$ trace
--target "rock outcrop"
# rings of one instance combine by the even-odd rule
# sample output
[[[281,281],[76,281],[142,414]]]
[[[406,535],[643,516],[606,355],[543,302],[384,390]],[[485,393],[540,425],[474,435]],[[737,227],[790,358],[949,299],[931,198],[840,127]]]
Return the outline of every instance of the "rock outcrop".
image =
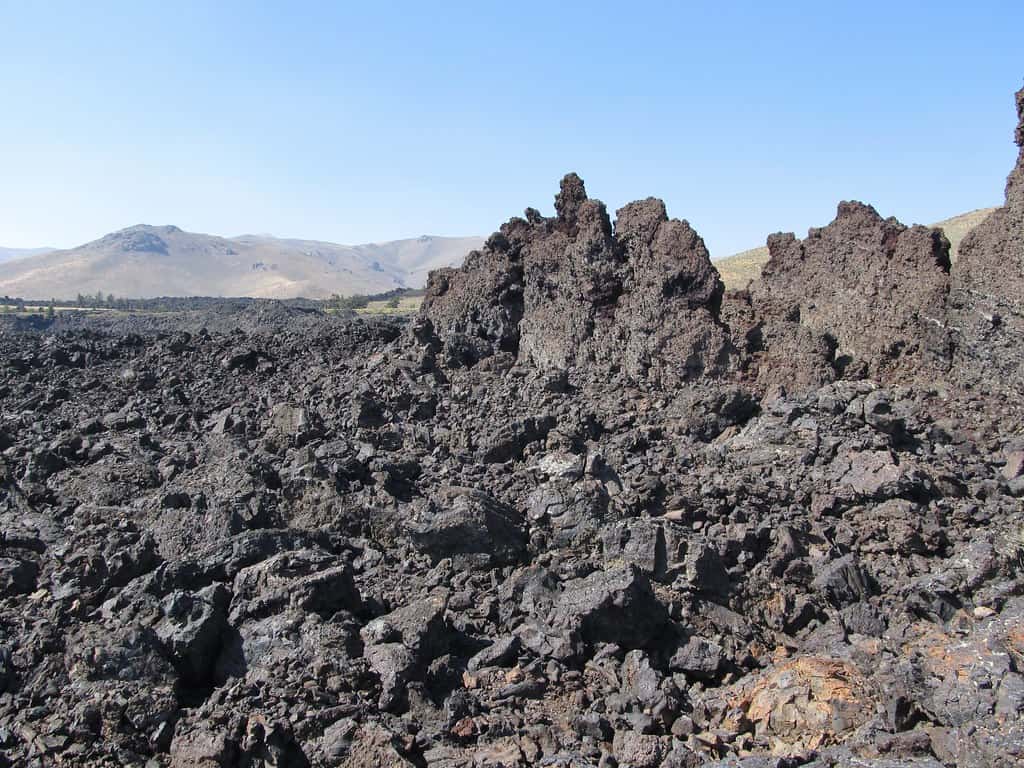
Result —
[[[602,202],[588,198],[581,178],[571,173],[563,179],[555,203],[556,217],[548,218],[529,208],[523,218],[513,218],[488,240],[483,250],[471,253],[461,269],[442,270],[431,275],[422,312],[440,336],[450,363],[471,365],[498,352],[507,352],[542,369],[586,368],[596,375],[622,371],[630,378],[656,382],[676,382],[723,374],[728,366],[729,345],[727,331],[718,318],[723,287],[702,240],[686,221],[669,220],[663,202],[653,198],[630,203],[618,211],[614,228]]]
[[[940,230],[917,226],[908,228],[893,218],[883,219],[873,207],[854,201],[840,203],[835,220],[825,227],[811,230],[803,241],[788,233],[768,237],[770,259],[747,293],[731,297],[739,306],[728,309],[736,342],[751,359],[747,362],[760,386],[805,389],[839,378],[870,378],[887,381],[924,371],[943,371],[949,366],[950,344],[945,325],[945,309],[949,286],[949,244]]]
[[[1015,95],[1018,118],[1015,140],[1020,149],[1017,162],[1007,180],[1004,205],[996,210],[967,236],[961,244],[958,261],[953,271],[953,289],[950,302],[950,321],[955,349],[954,358],[962,373],[985,386],[1007,387],[1018,393],[1024,378],[1024,354],[1021,350],[1020,340],[1024,329],[1024,87]]]
[[[945,316],[950,284],[949,244],[940,230],[905,226],[893,218],[883,219],[872,207],[856,202],[840,203],[835,221],[799,240],[789,233],[769,237],[770,261],[749,291],[730,294],[723,307],[723,286],[700,236],[684,221],[669,219],[663,203],[652,197],[620,208],[613,227],[602,202],[588,198],[578,175],[564,177],[551,219],[532,209],[508,222],[459,268],[433,273],[422,311],[450,367],[470,366],[500,353],[542,370],[575,369],[595,378],[622,373],[630,380],[657,387],[728,376],[739,369],[760,391],[782,386],[802,392],[843,377],[887,380],[948,370],[953,349]]]

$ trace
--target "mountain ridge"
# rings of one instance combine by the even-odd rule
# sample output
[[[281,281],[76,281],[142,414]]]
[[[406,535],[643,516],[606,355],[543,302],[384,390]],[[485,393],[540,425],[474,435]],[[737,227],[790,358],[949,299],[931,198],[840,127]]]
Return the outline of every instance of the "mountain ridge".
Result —
[[[174,225],[137,224],[110,233],[75,248],[51,251],[0,264],[0,294],[36,299],[66,298],[99,292],[134,298],[165,296],[246,296],[260,298],[326,298],[332,295],[373,294],[401,288],[421,288],[429,270],[460,263],[466,253],[482,244],[483,238],[422,235],[414,238],[356,245],[261,235],[242,235],[232,238],[186,231]]]

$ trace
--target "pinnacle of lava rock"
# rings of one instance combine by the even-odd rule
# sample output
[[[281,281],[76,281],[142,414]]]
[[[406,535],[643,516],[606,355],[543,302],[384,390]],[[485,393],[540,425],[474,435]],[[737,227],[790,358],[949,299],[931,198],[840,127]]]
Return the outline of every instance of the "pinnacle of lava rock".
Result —
[[[668,218],[663,202],[652,197],[620,208],[613,228],[603,202],[588,198],[581,178],[571,173],[563,179],[555,203],[556,217],[546,218],[530,208],[523,218],[513,218],[488,240],[483,250],[469,254],[464,267],[433,273],[422,312],[444,341],[447,360],[456,364],[470,364],[501,351],[543,369],[589,368],[597,377],[619,369],[634,378],[676,381],[719,375],[727,369],[729,350],[727,331],[718,318],[723,286],[701,238],[686,222]]]

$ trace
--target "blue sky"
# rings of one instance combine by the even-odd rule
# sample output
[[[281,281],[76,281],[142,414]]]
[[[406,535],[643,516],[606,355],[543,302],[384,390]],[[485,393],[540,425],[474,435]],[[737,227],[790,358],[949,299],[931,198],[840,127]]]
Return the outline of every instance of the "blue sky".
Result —
[[[254,232],[356,243],[430,234],[487,234],[529,205],[550,212],[560,176],[576,170],[611,210],[642,196],[662,197],[672,216],[689,219],[717,257],[761,244],[769,232],[825,225],[841,199],[861,199],[908,222],[927,222],[1001,201],[1005,178],[1015,158],[1013,92],[1024,83],[1024,2],[1003,2],[769,3],[300,2],[33,2],[0,0],[0,246],[74,245],[140,221],[226,235]]]

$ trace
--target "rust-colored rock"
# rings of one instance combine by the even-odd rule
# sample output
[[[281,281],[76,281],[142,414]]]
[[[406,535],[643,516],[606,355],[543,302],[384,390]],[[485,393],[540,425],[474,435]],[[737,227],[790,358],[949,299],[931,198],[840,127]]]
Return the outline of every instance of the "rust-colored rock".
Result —
[[[762,674],[744,681],[725,692],[724,697],[729,709],[726,720],[741,712],[753,728],[755,735],[768,739],[775,754],[797,754],[804,750],[815,749],[841,741],[852,731],[869,720],[873,714],[877,697],[862,673],[849,662],[821,657],[805,656],[777,664]],[[741,724],[725,722],[726,727],[738,728]]]

